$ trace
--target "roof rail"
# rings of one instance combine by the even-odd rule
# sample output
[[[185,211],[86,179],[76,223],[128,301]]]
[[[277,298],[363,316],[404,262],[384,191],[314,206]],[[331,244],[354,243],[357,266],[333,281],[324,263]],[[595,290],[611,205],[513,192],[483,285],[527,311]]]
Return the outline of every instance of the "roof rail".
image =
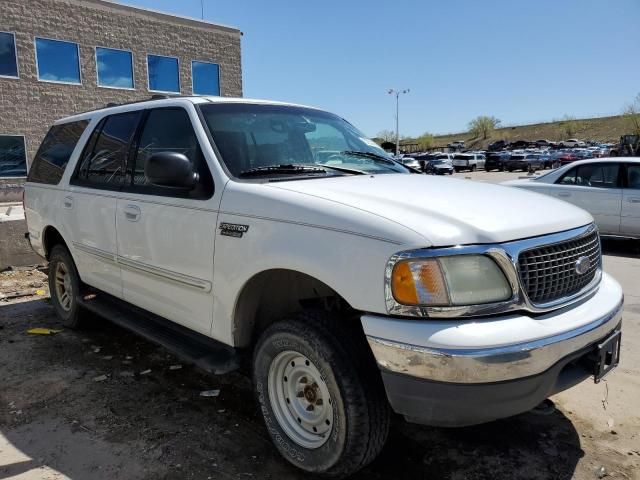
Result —
[[[110,102],[106,104],[104,108],[110,108],[114,107],[134,104],[139,103],[156,100],[161,100],[179,97],[183,97],[181,95],[177,95],[173,96],[162,94],[153,94],[150,98],[138,100],[122,103]]]

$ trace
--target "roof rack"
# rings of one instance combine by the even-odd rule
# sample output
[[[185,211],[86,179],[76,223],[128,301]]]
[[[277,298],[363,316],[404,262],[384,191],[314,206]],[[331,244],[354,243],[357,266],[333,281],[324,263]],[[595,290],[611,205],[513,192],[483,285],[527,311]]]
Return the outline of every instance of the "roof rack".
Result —
[[[179,95],[172,96],[164,94],[153,94],[150,98],[138,100],[122,103],[110,102],[106,104],[104,108],[109,108],[134,104],[150,101],[157,100],[163,100],[173,98],[180,98],[185,96]]]

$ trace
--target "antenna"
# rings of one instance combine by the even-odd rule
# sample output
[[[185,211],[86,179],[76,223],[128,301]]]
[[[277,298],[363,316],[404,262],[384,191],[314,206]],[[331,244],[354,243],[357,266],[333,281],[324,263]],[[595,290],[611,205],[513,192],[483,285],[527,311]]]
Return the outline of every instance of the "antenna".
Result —
[[[204,0],[201,0],[201,19],[204,20]]]

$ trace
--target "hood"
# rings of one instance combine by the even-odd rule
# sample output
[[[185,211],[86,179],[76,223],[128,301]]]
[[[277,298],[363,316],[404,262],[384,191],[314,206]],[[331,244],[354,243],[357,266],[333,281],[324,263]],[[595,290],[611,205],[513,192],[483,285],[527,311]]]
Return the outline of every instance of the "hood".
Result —
[[[583,226],[594,221],[590,214],[572,205],[544,195],[524,190],[480,182],[413,174],[385,174],[335,177],[331,178],[270,183],[269,187],[324,199],[375,214],[400,224],[420,234],[433,246],[502,242],[553,233]]]

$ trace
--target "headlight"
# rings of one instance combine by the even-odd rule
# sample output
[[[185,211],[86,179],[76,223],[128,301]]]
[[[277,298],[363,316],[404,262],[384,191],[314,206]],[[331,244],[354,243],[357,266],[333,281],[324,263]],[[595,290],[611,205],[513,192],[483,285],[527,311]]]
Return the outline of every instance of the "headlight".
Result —
[[[502,270],[490,257],[483,255],[457,255],[423,259],[412,259],[402,260],[394,265],[391,277],[391,289],[393,296],[398,303],[411,306],[458,306],[484,304],[509,300],[512,296],[513,292]]]

